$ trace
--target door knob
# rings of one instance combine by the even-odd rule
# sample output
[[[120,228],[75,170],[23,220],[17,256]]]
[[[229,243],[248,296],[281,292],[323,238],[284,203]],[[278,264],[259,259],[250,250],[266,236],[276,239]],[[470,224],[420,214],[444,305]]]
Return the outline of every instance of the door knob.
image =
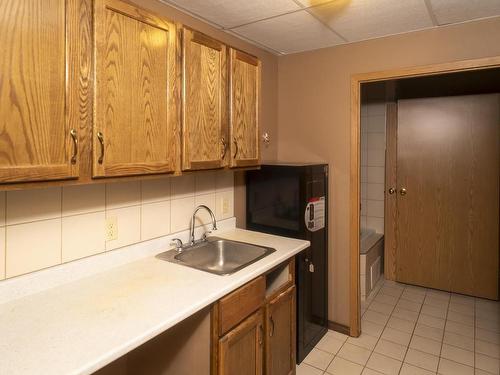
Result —
[[[401,196],[405,196],[407,194],[407,190],[405,188],[401,188],[400,190],[400,194]]]
[[[388,189],[388,193],[391,195],[393,195],[396,191],[396,189],[395,189],[391,187],[391,188]]]

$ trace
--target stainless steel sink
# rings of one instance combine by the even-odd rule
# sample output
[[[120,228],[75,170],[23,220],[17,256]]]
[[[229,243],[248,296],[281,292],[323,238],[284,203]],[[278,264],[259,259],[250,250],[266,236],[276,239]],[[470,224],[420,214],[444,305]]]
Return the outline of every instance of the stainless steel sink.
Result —
[[[194,268],[219,275],[226,275],[231,274],[259,260],[276,251],[272,248],[214,237],[209,237],[207,240],[196,244],[192,246],[184,247],[180,252],[174,249],[157,255],[160,259]]]

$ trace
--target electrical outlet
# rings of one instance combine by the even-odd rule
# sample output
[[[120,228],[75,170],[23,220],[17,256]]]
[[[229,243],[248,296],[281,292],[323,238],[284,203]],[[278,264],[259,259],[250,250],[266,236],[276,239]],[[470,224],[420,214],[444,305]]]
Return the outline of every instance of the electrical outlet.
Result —
[[[223,197],[222,202],[222,214],[225,215],[229,214],[229,199],[227,197]]]
[[[110,241],[118,239],[118,227],[117,218],[115,217],[111,217],[106,219],[105,228],[106,241]]]

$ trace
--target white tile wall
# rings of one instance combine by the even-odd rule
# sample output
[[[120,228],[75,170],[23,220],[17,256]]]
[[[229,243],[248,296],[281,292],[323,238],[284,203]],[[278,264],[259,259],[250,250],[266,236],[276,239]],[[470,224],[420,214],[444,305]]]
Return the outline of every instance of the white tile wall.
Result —
[[[210,207],[219,219],[226,219],[234,216],[234,200],[233,173],[229,171],[195,173],[179,177],[170,177],[140,181],[76,186],[57,188],[0,192],[0,280],[31,272],[62,263],[78,259],[187,229],[195,204],[204,204]],[[106,242],[105,232],[106,218],[117,218],[118,239]],[[201,211],[196,224],[208,222],[209,216]]]
[[[380,233],[384,233],[384,198],[385,176],[385,147],[386,143],[385,136],[385,102],[365,104],[361,106],[361,227],[373,229]]]

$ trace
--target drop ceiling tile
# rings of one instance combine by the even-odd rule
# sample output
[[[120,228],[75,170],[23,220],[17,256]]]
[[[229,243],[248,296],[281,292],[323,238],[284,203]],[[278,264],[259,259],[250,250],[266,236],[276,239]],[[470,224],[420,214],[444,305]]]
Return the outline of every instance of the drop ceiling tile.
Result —
[[[338,3],[340,2],[347,3],[345,2],[350,2],[350,0],[296,0],[297,2],[301,4],[305,7],[310,7],[320,5],[334,1]]]
[[[307,50],[311,50],[340,44],[344,42],[329,29],[311,15],[305,11],[300,11],[265,20],[243,26],[232,30],[236,33],[282,53],[293,53]]]
[[[437,20],[440,25],[461,22],[481,18],[496,16],[500,16],[500,0],[431,0],[430,3]]]
[[[309,10],[313,13],[350,42],[357,41],[412,31],[434,26],[433,25],[423,0],[407,0],[403,1],[385,0],[353,0],[349,2],[345,1],[334,2],[312,8]]]
[[[209,21],[225,28],[230,28],[282,14],[296,10],[301,9],[299,5],[292,0],[254,0],[250,1],[246,0],[162,0],[167,3],[170,3]]]

